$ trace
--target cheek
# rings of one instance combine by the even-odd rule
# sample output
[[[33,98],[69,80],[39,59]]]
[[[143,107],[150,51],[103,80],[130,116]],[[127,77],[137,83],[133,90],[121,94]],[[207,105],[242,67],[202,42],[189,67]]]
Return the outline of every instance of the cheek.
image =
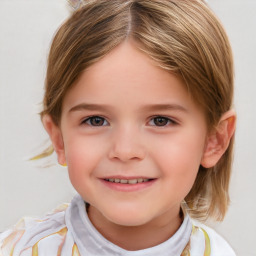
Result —
[[[192,140],[190,136],[175,136],[171,138],[164,138],[160,141],[152,142],[156,145],[151,145],[152,150],[151,154],[156,156],[159,160],[157,162],[161,163],[165,166],[173,167],[177,166],[177,171],[179,170],[178,166],[182,167],[183,165],[185,169],[190,169],[196,166],[198,167],[200,164],[204,149],[204,141],[201,136],[195,137],[194,135]]]
[[[203,152],[204,147],[204,143],[203,136],[197,136],[194,133],[193,136],[185,136],[183,133],[183,136],[176,136],[172,138],[167,138],[157,145],[150,147],[156,149],[150,153],[153,157],[155,163],[163,176],[167,177],[168,182],[175,188],[180,189],[183,187],[185,194],[189,192],[195,180],[200,164]]]
[[[68,140],[65,146],[65,150],[66,158],[68,166],[70,178],[72,182],[81,180],[85,177],[88,177],[96,167],[99,162],[102,155],[101,150],[102,152],[102,148],[100,148],[98,143],[92,143],[91,139],[80,138],[82,137],[74,138],[73,136],[73,139]]]

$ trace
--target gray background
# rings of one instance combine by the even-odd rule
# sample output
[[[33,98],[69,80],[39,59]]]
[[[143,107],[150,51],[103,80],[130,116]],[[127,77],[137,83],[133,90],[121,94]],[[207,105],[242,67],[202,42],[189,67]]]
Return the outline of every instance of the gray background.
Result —
[[[49,143],[45,132],[42,127],[38,113],[41,109],[40,103],[42,98],[47,56],[52,35],[56,29],[69,14],[66,0],[0,0],[0,141],[0,232],[18,221],[21,216],[36,216],[41,215],[72,198],[74,191],[69,182],[66,168],[56,165],[55,156],[46,161],[31,162],[27,160],[32,156],[40,152]],[[255,242],[256,214],[255,198],[256,164],[256,103],[255,99],[256,89],[256,0],[208,0],[210,5],[222,21],[230,38],[234,53],[236,74],[235,108],[238,114],[238,120],[236,136],[235,158],[231,186],[231,205],[228,213],[223,223],[210,223],[234,248],[238,256],[256,256]]]

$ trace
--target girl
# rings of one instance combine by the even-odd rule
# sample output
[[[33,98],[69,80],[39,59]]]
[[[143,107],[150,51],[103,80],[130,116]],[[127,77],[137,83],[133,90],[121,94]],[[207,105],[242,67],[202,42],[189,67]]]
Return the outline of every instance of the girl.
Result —
[[[49,134],[60,165],[67,165],[70,179],[78,194],[69,205],[65,205],[40,220],[23,220],[15,227],[0,236],[0,255],[49,255],[128,255],[132,256],[149,255],[234,256],[234,252],[226,242],[211,229],[196,221],[211,218],[222,220],[226,212],[229,201],[228,190],[231,168],[233,137],[235,126],[235,114],[232,109],[233,81],[233,66],[231,50],[227,37],[220,23],[202,0],[94,0],[83,2],[58,31],[53,40],[49,56],[43,110],[41,114],[44,127]]]

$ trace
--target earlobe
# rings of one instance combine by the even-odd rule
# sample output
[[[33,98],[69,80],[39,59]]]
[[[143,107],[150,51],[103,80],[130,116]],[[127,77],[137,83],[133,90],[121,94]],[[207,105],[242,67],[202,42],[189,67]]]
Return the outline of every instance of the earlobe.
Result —
[[[53,121],[50,115],[44,115],[42,119],[43,124],[45,129],[49,135],[53,145],[53,147],[58,157],[58,160],[59,164],[63,165],[66,163],[64,146],[63,139],[62,135],[61,130]]]
[[[234,134],[235,130],[236,119],[236,115],[234,110],[231,110],[223,114],[217,126],[207,138],[204,151],[201,162],[201,165],[206,168],[210,168],[214,166],[215,166],[227,149],[229,145],[230,141]]]

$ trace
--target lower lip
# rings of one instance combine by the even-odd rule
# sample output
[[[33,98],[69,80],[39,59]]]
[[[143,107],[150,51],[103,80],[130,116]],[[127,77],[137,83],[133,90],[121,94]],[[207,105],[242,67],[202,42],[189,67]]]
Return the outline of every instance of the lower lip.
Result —
[[[110,182],[105,180],[101,180],[102,183],[109,188],[113,190],[124,192],[134,192],[142,190],[147,188],[151,186],[155,183],[157,179],[155,179],[145,182],[133,184],[126,184]]]

